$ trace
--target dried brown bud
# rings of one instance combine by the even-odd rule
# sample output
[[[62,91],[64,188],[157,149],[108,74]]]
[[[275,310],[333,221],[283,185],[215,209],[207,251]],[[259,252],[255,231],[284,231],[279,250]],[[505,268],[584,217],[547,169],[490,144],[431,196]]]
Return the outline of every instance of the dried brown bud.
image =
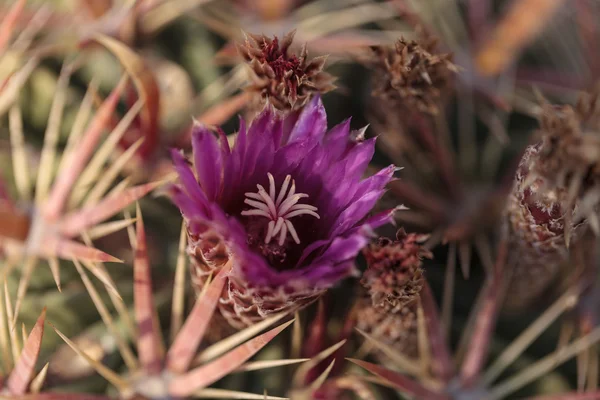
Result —
[[[289,52],[295,32],[293,31],[283,37],[280,44],[278,37],[271,39],[264,35],[257,35],[247,34],[245,42],[237,46],[240,54],[249,65],[252,71],[252,81],[246,89],[251,92],[256,93],[255,105],[257,109],[267,101],[279,110],[296,110],[304,106],[314,93],[325,93],[334,89],[333,83],[335,78],[323,70],[327,56],[320,56],[309,61],[306,46],[303,46],[299,56]]]
[[[566,187],[549,183],[543,176],[534,173],[541,161],[540,157],[542,145],[538,144],[527,148],[517,172],[513,189],[507,205],[507,213],[511,235],[511,263],[514,267],[507,295],[507,306],[523,306],[540,295],[556,277],[562,264],[568,260],[568,244],[577,238],[583,223],[576,223],[574,218],[576,204],[568,200],[568,192]]]
[[[418,330],[417,315],[418,297],[423,285],[422,257],[431,258],[432,254],[422,247],[421,243],[428,238],[428,235],[409,234],[400,229],[397,241],[383,239],[363,250],[368,264],[368,269],[364,274],[361,282],[365,289],[365,295],[357,307],[357,326],[393,348],[397,351],[413,358],[418,356],[417,335]]]
[[[600,233],[600,224],[596,215],[600,185],[600,113],[598,109],[598,86],[593,92],[582,96],[576,106],[545,104],[540,117],[540,142],[528,148],[522,160],[516,176],[514,188],[507,210],[511,228],[515,269],[509,291],[507,305],[521,306],[540,295],[558,275],[562,265],[569,261],[569,245],[577,243],[585,226],[590,226],[596,233]]]
[[[372,335],[373,337],[391,347],[399,353],[411,358],[418,358],[418,331],[417,308],[418,303],[414,301],[402,307],[396,313],[388,313],[380,309],[377,309],[370,304],[369,299],[363,299],[357,313],[357,327],[362,330]],[[384,354],[375,353],[382,359],[386,358]]]
[[[404,305],[414,300],[422,288],[423,280],[421,265],[422,267],[422,257],[431,258],[432,254],[421,246],[422,242],[427,239],[428,235],[407,234],[401,229],[398,234],[398,240],[394,242],[385,238],[381,238],[378,243],[370,245],[363,252],[368,264],[368,268],[361,281],[371,298],[372,306],[387,312],[395,313],[402,309]]]
[[[540,149],[539,160],[535,166],[534,172],[544,177],[557,186],[570,186],[575,183],[579,190],[572,195],[579,197],[593,187],[597,187],[600,183],[600,110],[598,110],[598,94],[584,94],[575,107],[568,105],[546,105],[543,109],[540,119],[541,128],[539,132],[542,138]]]
[[[395,48],[379,46],[371,48],[375,57],[365,63],[375,69],[373,96],[402,105],[409,109],[432,114],[436,114],[439,110],[438,105],[444,91],[450,87],[453,75],[457,72],[457,67],[452,63],[450,54],[436,54],[436,41],[428,39],[419,42],[415,41],[407,41],[401,37],[396,43]]]

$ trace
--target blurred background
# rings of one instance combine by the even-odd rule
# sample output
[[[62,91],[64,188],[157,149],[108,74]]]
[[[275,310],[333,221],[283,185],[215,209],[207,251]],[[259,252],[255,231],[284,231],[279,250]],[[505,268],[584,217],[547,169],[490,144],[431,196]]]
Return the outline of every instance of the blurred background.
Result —
[[[58,123],[57,147],[64,150],[89,85],[97,86],[96,105],[118,85],[125,70],[133,77],[115,109],[113,128],[142,95],[147,100],[114,151],[114,159],[142,136],[144,141],[119,175],[135,184],[166,178],[171,172],[168,148],[190,149],[190,128],[193,120],[222,127],[227,134],[237,131],[238,115],[251,119],[257,109],[252,67],[237,51],[250,34],[280,37],[296,30],[290,53],[299,54],[305,44],[309,58],[327,55],[324,70],[335,78],[335,89],[322,94],[330,127],[350,117],[353,130],[369,125],[365,135],[381,137],[370,173],[392,163],[405,168],[397,173],[400,183],[389,188],[378,209],[404,205],[410,209],[397,214],[397,224],[408,231],[431,234],[426,246],[433,251],[433,259],[424,261],[425,276],[440,306],[453,349],[458,349],[476,299],[494,263],[503,212],[517,166],[526,146],[538,140],[543,104],[575,104],[582,92],[594,87],[599,76],[600,3],[594,0],[253,0],[26,0],[15,14],[15,0],[0,0],[2,55],[0,77],[4,93],[0,98],[0,165],[7,192],[17,198],[7,110],[16,102],[21,112],[26,161],[32,174],[44,168],[56,170],[59,165],[40,165],[41,151],[52,117],[53,102],[60,91],[64,96],[64,112]],[[69,337],[77,338],[110,367],[119,371],[124,365],[74,267],[61,261],[62,292],[58,292],[50,268],[36,268],[19,316],[30,330],[44,305],[48,307],[48,318]],[[176,263],[181,219],[179,211],[160,192],[142,200],[160,315],[165,322],[170,318],[169,292]],[[497,356],[573,283],[573,262],[566,262],[534,299],[501,312],[490,340],[490,360]],[[49,329],[44,338],[40,365],[51,359],[47,383],[62,390],[104,393],[108,386],[68,350],[58,336]],[[504,398],[512,398],[587,389],[597,391],[598,358],[595,348],[583,362],[578,356]],[[349,300],[360,290],[356,279],[348,279],[301,314],[308,335],[321,306],[326,312],[325,330],[336,338],[353,306]],[[568,333],[578,331],[582,315],[577,307],[554,321],[502,376],[521,371],[555,350]],[[94,241],[97,247],[125,261],[125,265],[106,264],[126,304],[132,304],[131,253],[126,229]],[[231,376],[216,385],[253,392],[286,393],[292,366]],[[291,345],[288,334],[258,354],[260,359],[285,358]],[[589,299],[584,321],[594,327],[599,308]],[[389,67],[409,54],[423,64],[407,64],[398,72]],[[21,276],[18,271],[8,276],[8,290],[15,297]],[[405,89],[400,95],[386,95],[390,78]],[[403,398],[392,389],[376,389],[378,398]],[[67,86],[60,82],[66,64],[72,72]],[[377,233],[394,238],[397,227],[388,227]],[[410,68],[424,68],[428,75],[410,76]],[[359,348],[364,338],[352,336],[353,347]],[[362,271],[367,267],[362,257],[357,261]],[[593,283],[598,277],[593,273],[584,278]],[[593,239],[588,248],[598,248]]]

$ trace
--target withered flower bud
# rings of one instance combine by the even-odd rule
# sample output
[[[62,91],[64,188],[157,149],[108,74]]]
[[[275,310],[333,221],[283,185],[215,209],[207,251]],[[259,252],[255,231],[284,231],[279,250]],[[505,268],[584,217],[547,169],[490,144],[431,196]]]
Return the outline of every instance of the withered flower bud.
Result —
[[[508,308],[520,307],[528,304],[542,293],[556,277],[562,263],[568,260],[568,249],[565,231],[569,231],[572,239],[578,231],[578,225],[573,225],[574,205],[567,202],[567,192],[564,186],[549,185],[547,180],[537,175],[532,175],[539,160],[540,144],[528,147],[517,172],[513,189],[507,204],[507,214],[510,228],[511,256],[510,262],[514,267],[506,299]]]
[[[428,235],[408,234],[401,229],[398,233],[398,240],[394,242],[386,238],[380,238],[378,243],[370,245],[363,252],[369,267],[363,276],[361,283],[365,288],[370,296],[374,307],[386,312],[396,313],[406,304],[412,301],[419,293],[422,287],[423,281],[421,264],[422,257],[431,258],[432,254],[421,246],[422,242],[427,239]]]
[[[583,94],[575,107],[568,105],[546,105],[543,109],[540,120],[541,129],[539,133],[542,137],[540,149],[539,160],[536,164],[534,172],[544,177],[557,186],[568,186],[575,185],[579,190],[571,195],[579,197],[591,188],[600,184],[600,113],[598,109],[597,94]]]
[[[450,87],[453,76],[458,70],[452,62],[452,55],[436,53],[436,41],[432,39],[427,39],[420,41],[408,41],[401,37],[396,43],[394,48],[381,46],[372,47],[374,58],[367,62],[369,66],[375,68],[373,96],[402,105],[408,109],[437,115],[439,109],[438,105],[443,93]]]
[[[417,317],[418,297],[423,285],[422,258],[432,258],[432,253],[422,247],[421,243],[427,239],[428,235],[414,234],[407,234],[403,230],[399,230],[397,242],[381,238],[378,243],[370,246],[363,251],[368,264],[368,270],[364,273],[361,283],[365,289],[365,295],[358,306],[357,319],[358,328],[365,331],[405,355],[414,358],[418,356],[417,335],[418,328]]]
[[[323,55],[309,60],[306,45],[303,46],[299,56],[290,53],[290,47],[293,41],[295,30],[282,37],[281,44],[276,36],[272,40],[264,35],[247,34],[244,43],[237,46],[239,53],[251,68],[252,80],[246,90],[255,94],[251,108],[258,110],[262,108],[267,101],[280,110],[297,110],[303,107],[314,94],[325,93],[334,89],[333,83],[335,78],[323,70],[327,57]]]
[[[598,92],[582,95],[576,106],[545,104],[540,118],[539,142],[528,147],[517,172],[512,195],[508,203],[507,213],[511,228],[512,253],[514,270],[507,298],[507,306],[523,306],[543,293],[558,276],[561,266],[569,260],[569,246],[577,243],[585,226],[589,226],[596,232],[600,231],[596,211],[598,190],[600,182],[600,123],[598,108]]]

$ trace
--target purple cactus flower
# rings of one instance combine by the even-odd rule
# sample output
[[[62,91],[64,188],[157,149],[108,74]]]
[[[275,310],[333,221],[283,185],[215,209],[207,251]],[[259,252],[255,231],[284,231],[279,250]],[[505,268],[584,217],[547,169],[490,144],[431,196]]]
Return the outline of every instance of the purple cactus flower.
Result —
[[[188,251],[192,260],[196,286],[200,288],[210,273],[228,263],[231,268],[229,283],[220,305],[221,311],[234,326],[244,326],[275,312],[294,309],[306,304],[341,279],[354,273],[354,258],[366,243],[371,230],[392,220],[389,211],[369,218],[369,213],[384,191],[384,187],[392,178],[396,167],[390,166],[369,178],[361,179],[374,153],[375,139],[364,139],[362,131],[350,131],[350,119],[327,131],[326,113],[320,98],[316,97],[298,114],[282,114],[268,105],[247,128],[243,119],[233,148],[220,130],[218,137],[204,126],[196,125],[192,140],[195,174],[183,156],[176,150],[172,154],[180,183],[172,188],[172,199],[184,215],[190,240]]]

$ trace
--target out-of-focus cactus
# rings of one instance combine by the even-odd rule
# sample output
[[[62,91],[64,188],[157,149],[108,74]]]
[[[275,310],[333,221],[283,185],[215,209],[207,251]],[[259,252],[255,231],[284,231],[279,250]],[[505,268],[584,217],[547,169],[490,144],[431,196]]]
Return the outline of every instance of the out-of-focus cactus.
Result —
[[[91,246],[92,239],[107,235],[128,225],[128,220],[109,222],[105,221],[158,186],[155,182],[126,189],[126,182],[111,190],[111,186],[140,143],[133,146],[112,164],[108,166],[108,161],[118,141],[141,106],[141,102],[134,106],[115,128],[104,143],[100,145],[101,136],[116,106],[124,85],[126,78],[99,107],[92,117],[92,102],[96,87],[92,85],[80,107],[63,155],[59,158],[57,151],[60,123],[66,101],[65,92],[74,66],[67,63],[63,68],[54,99],[40,157],[40,166],[35,182],[32,181],[24,145],[24,134],[20,107],[17,103],[11,107],[9,114],[10,133],[14,179],[19,201],[6,199],[0,212],[16,222],[5,227],[0,238],[0,246],[8,258],[3,272],[8,275],[19,263],[23,263],[22,274],[16,299],[13,326],[17,319],[22,301],[39,259],[47,259],[58,289],[61,285],[58,259],[79,259],[117,296],[115,285],[104,267],[94,266],[95,262],[113,262],[119,260]],[[86,244],[77,241],[80,236]]]
[[[283,36],[288,32],[296,29],[296,41],[302,45],[306,42],[312,50],[319,54],[330,54],[346,60],[352,52],[367,46],[389,43],[390,39],[378,29],[369,29],[369,24],[391,20],[397,15],[392,4],[369,0],[360,3],[340,2],[296,1],[291,0],[259,1],[253,2],[232,0],[218,3],[207,4],[200,18],[211,29],[229,41],[217,55],[218,59],[229,62],[237,59],[234,43],[243,39],[243,32],[259,32],[268,36]]]
[[[28,335],[24,324],[21,328],[9,329],[12,322],[12,301],[4,278],[0,292],[0,357],[3,374],[0,383],[0,396],[10,396],[14,397],[38,393],[43,386],[48,368],[47,363],[40,372],[36,372],[38,358],[40,353],[44,333],[46,314],[45,307]]]
[[[420,354],[419,363],[411,362],[406,353],[398,352],[375,336],[365,335],[375,349],[383,351],[387,358],[401,369],[403,373],[361,360],[350,360],[377,376],[403,394],[420,398],[444,400],[469,398],[494,399],[508,399],[516,391],[536,379],[542,377],[559,364],[577,355],[582,349],[586,349],[600,341],[600,328],[595,328],[583,337],[563,345],[559,351],[551,354],[498,383],[494,383],[500,376],[539,335],[564,312],[576,304],[580,291],[579,287],[571,287],[544,313],[536,320],[485,369],[485,364],[492,341],[495,324],[506,288],[505,262],[509,250],[506,228],[499,248],[494,272],[490,274],[474,308],[471,322],[463,333],[461,350],[457,356],[459,361],[456,366],[452,361],[451,351],[447,344],[429,286],[425,284],[420,294],[419,312],[421,316],[417,335],[420,349],[426,349],[427,354]]]
[[[375,69],[369,114],[374,130],[380,133],[379,149],[395,163],[403,167],[398,180],[389,183],[390,192],[382,203],[387,204],[400,202],[406,207],[396,214],[396,220],[409,228],[431,234],[425,247],[431,249],[440,244],[448,244],[447,268],[445,276],[443,320],[449,329],[453,306],[454,277],[458,258],[463,276],[470,277],[470,266],[475,252],[487,272],[492,269],[495,238],[506,200],[512,186],[514,167],[508,166],[498,173],[499,157],[508,140],[502,131],[494,130],[495,135],[488,134],[486,149],[494,147],[493,154],[487,151],[478,154],[474,128],[470,120],[474,115],[461,113],[457,143],[451,135],[448,115],[454,112],[454,102],[461,108],[461,95],[470,89],[463,86],[461,69],[452,62],[452,55],[443,51],[443,44],[418,22],[410,21],[416,26],[417,38],[411,41],[400,39],[394,47],[375,47],[359,56],[362,63]],[[486,112],[491,115],[494,111],[485,105]]]
[[[21,0],[0,3],[0,271],[3,284],[0,295],[0,396],[28,400],[144,400],[193,397],[266,399],[323,400],[381,399],[498,400],[578,389],[560,398],[598,398],[598,320],[597,244],[600,159],[596,89],[573,106],[537,105],[531,83],[553,102],[570,104],[577,91],[600,77],[600,59],[597,54],[599,6],[588,0],[467,1],[222,0],[57,1]],[[144,198],[135,217],[128,206],[161,185],[152,181],[178,182],[165,191],[178,207],[163,199]],[[400,210],[393,217],[413,233],[369,243],[375,236],[392,236],[391,213],[371,210]],[[229,137],[213,125],[230,127],[237,113],[249,118]],[[486,279],[469,317],[464,315],[480,279]],[[542,127],[522,156],[536,116]],[[192,151],[193,167],[180,152],[168,152],[173,147]],[[523,320],[535,321],[507,345]],[[500,313],[504,305],[518,304],[523,313]],[[326,126],[351,114],[355,117],[327,131]],[[50,321],[58,334],[47,330],[41,342],[44,320]],[[370,119],[370,130],[351,131],[351,124],[363,125]],[[554,295],[555,301],[537,317],[541,304]],[[394,181],[394,167],[377,168],[390,162],[403,168]],[[563,322],[555,351],[556,322]],[[318,97],[326,93],[327,116]],[[465,278],[456,275],[457,257]],[[51,268],[36,268],[41,259]],[[291,339],[282,330],[290,323]]]
[[[244,363],[294,321],[287,322],[260,335],[255,335],[285,316],[281,313],[219,342],[215,343],[198,353],[198,349],[208,329],[230,270],[227,266],[215,271],[214,279],[206,284],[205,289],[198,297],[189,315],[183,319],[185,268],[184,254],[180,252],[176,275],[176,285],[172,291],[172,319],[170,328],[171,344],[168,349],[164,348],[162,333],[157,315],[144,224],[138,207],[135,238],[131,240],[135,251],[133,271],[134,277],[134,331],[125,335],[117,329],[107,312],[105,303],[98,298],[96,290],[81,266],[76,262],[77,268],[105,323],[115,340],[120,353],[127,365],[128,373],[122,377],[93,358],[88,351],[69,339],[53,326],[58,335],[82,358],[118,390],[118,399],[140,398],[158,399],[170,396],[177,398],[192,398],[196,396],[243,396],[243,393],[227,390],[211,389],[206,387],[238,369],[250,368]],[[56,392],[55,399],[86,399],[85,395],[61,395]],[[129,346],[128,335],[137,347],[137,358]],[[181,250],[185,245],[185,236],[181,235]]]

